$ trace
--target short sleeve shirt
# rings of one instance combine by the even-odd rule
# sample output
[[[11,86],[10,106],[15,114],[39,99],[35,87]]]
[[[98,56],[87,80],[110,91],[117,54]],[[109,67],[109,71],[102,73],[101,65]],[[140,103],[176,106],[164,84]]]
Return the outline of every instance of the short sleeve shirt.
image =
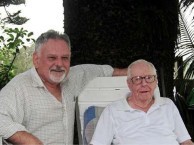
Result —
[[[122,145],[126,144],[137,145],[178,145],[182,142],[191,139],[182,120],[177,108],[169,98],[159,97],[155,98],[155,102],[148,111],[147,113],[143,112],[144,111],[134,109],[129,106],[127,102],[126,98],[115,102],[107,106],[101,115],[92,139],[90,144],[97,145],[110,145],[112,141],[112,143],[116,145]]]

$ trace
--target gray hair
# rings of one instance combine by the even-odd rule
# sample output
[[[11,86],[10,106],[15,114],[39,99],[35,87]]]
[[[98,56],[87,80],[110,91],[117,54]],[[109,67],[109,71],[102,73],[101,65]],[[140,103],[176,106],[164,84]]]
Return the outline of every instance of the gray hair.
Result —
[[[131,78],[131,69],[133,65],[140,63],[144,63],[145,64],[152,69],[155,74],[157,75],[157,72],[155,67],[152,63],[147,61],[143,59],[138,59],[140,60],[137,60],[133,62],[128,66],[127,77],[128,79]]]
[[[58,32],[54,30],[50,30],[46,32],[41,34],[37,39],[35,43],[35,52],[40,52],[41,46],[49,40],[49,39],[62,40],[67,43],[68,46],[71,52],[71,45],[69,37],[66,33],[62,33],[64,34]]]

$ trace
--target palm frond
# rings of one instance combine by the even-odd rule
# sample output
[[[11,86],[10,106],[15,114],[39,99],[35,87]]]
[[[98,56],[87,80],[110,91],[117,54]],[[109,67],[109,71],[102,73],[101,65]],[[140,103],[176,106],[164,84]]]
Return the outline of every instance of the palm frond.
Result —
[[[0,6],[4,6],[15,5],[25,4],[25,0],[0,0]]]
[[[185,7],[185,10],[194,3],[194,0],[180,0],[179,4],[180,2],[180,6],[181,4],[184,9]]]
[[[8,17],[3,18],[2,20],[7,23],[19,25],[21,25],[27,22],[29,19],[25,17],[22,17],[20,16],[21,10],[19,10],[16,12],[12,14],[7,11],[5,7],[5,10],[7,14]]]
[[[193,30],[194,24],[194,20],[192,19],[191,21],[187,21],[188,17],[187,19],[188,16],[185,15],[184,12],[179,11],[179,26],[180,34],[178,35],[177,44],[176,53],[176,57],[183,57],[187,59],[183,60],[183,65],[181,66],[184,70],[185,73],[184,78],[189,78],[194,77],[194,43],[194,28]]]

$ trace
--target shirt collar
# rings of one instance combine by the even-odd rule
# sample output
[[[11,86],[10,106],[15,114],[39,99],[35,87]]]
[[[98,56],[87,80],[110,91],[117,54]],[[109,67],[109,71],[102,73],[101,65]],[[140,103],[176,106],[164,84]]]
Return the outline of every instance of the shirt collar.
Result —
[[[152,109],[152,107],[157,108],[158,108],[163,105],[167,103],[163,98],[162,100],[162,96],[161,98],[159,90],[158,86],[157,86],[154,92],[154,100],[155,98],[154,103],[151,107]],[[132,109],[134,108],[130,107],[127,101],[127,97],[126,97],[122,99],[122,104],[118,110],[123,111],[134,111],[137,109]],[[127,95],[130,96],[130,93]]]
[[[33,86],[36,87],[45,87],[42,81],[35,68],[36,67],[32,67],[30,71],[31,71],[32,83]]]

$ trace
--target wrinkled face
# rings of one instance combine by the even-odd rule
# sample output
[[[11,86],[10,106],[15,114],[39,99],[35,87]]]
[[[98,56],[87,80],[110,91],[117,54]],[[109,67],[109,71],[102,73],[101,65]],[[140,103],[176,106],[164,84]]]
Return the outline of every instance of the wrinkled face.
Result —
[[[154,95],[154,91],[157,85],[157,77],[155,77],[155,79],[152,78],[153,75],[156,75],[152,68],[146,64],[144,63],[137,63],[132,66],[131,72],[131,76],[127,81],[128,86],[132,93],[132,97],[135,97],[137,100],[142,101],[150,100],[153,96]],[[136,83],[137,81],[140,83],[135,84],[131,79],[139,76],[142,78],[143,78],[141,83],[141,79],[139,81],[139,78],[135,79]],[[146,77],[147,81],[146,83],[146,81],[144,77]],[[155,80],[156,81],[151,81],[152,79]],[[152,83],[147,83],[150,82]]]
[[[41,49],[40,52],[35,52],[33,55],[33,62],[36,69],[39,75],[44,82],[51,84],[57,84],[61,82],[65,77],[68,73],[70,68],[70,59],[71,53],[68,46],[63,40],[58,40],[50,39],[44,44],[43,44]]]

